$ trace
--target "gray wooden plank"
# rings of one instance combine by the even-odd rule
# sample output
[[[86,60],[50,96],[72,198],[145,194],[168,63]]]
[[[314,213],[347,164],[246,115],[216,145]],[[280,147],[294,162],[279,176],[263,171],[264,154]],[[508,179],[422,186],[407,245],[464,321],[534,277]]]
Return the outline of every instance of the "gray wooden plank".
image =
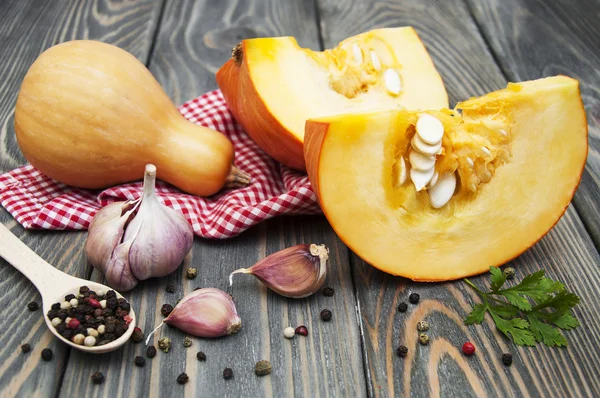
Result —
[[[133,367],[134,355],[142,355],[144,348],[141,344],[127,346],[116,354],[94,358],[72,351],[60,396],[64,397],[89,395],[120,396],[136,394],[143,396],[273,396],[364,396],[366,392],[354,293],[346,248],[336,237],[323,217],[284,217],[263,223],[236,238],[223,241],[195,240],[192,256],[182,269],[163,279],[141,283],[130,295],[143,330],[150,331],[162,318],[158,310],[164,302],[175,303],[178,298],[198,287],[217,287],[232,293],[243,323],[242,329],[235,335],[215,340],[193,338],[194,345],[186,350],[181,344],[184,334],[175,329],[163,328],[160,334],[168,336],[175,342],[171,353],[160,353],[143,368]],[[318,49],[316,25],[313,1],[216,1],[172,1],[167,4],[149,67],[174,102],[179,103],[216,87],[214,72],[230,57],[232,47],[243,38],[257,36],[294,35],[302,45]],[[324,242],[330,249],[331,260],[326,284],[335,288],[337,294],[330,298],[319,294],[300,300],[285,299],[267,290],[249,276],[236,278],[233,288],[227,287],[227,276],[233,269],[251,266],[265,255],[297,243]],[[281,335],[285,326],[306,324],[310,336],[287,340]],[[271,360],[274,370],[270,376],[259,378],[253,373],[253,365],[260,359]],[[101,369],[108,378],[100,388],[94,388],[88,383],[89,373]],[[201,275],[193,282],[181,276],[188,265],[196,267]],[[334,314],[334,320],[326,324],[318,318],[323,308],[330,308]],[[176,384],[176,377],[184,370],[191,378],[186,386]],[[228,382],[221,377],[224,367],[231,367],[236,375]],[[205,363],[196,361],[195,354],[200,349],[209,357]],[[174,295],[165,292],[166,283],[174,283],[177,291]]]
[[[600,182],[598,177],[600,173],[600,73],[598,67],[600,60],[600,30],[597,23],[600,17],[600,3],[596,0],[580,0],[575,2],[567,0],[546,1],[542,0],[495,0],[484,2],[468,0],[468,3],[478,25],[508,80],[527,80],[557,74],[564,74],[580,80],[583,100],[588,117],[589,131],[589,149],[587,165],[580,187],[574,199],[574,203],[597,247],[600,248]]]
[[[600,389],[595,368],[600,353],[600,341],[596,326],[600,305],[596,299],[600,278],[597,268],[600,259],[575,210],[571,206],[559,223],[541,241],[511,263],[521,277],[540,268],[545,269],[549,276],[564,281],[568,287],[581,296],[583,304],[575,312],[584,325],[578,331],[567,333],[570,344],[568,349],[519,348],[503,338],[489,321],[482,326],[465,327],[461,321],[477,299],[473,292],[461,281],[433,284],[419,284],[384,274],[354,257],[352,261],[360,314],[369,396],[442,396],[446,397],[485,396],[598,396]],[[445,82],[452,103],[504,87],[506,80],[480,34],[463,1],[459,0],[421,0],[389,1],[318,0],[323,38],[326,47],[333,46],[346,37],[377,27],[413,25],[420,34]],[[426,319],[432,326],[430,333],[431,343],[425,348],[417,343],[416,322]],[[397,313],[397,303],[406,300],[411,291],[421,294],[421,302],[404,314]],[[478,351],[474,357],[464,357],[461,352],[462,343],[472,340]],[[511,368],[504,367],[500,359],[502,352],[512,352],[516,361]],[[401,343],[408,346],[411,354],[403,359],[396,356],[395,350]],[[472,278],[480,286],[487,285],[488,275]]]
[[[157,20],[160,4],[150,0],[129,2],[109,1],[53,1],[5,0],[0,3],[0,173],[25,164],[15,140],[13,125],[13,111],[20,84],[30,65],[43,50],[57,43],[74,39],[96,39],[115,44],[129,51],[145,62]],[[24,305],[33,300],[42,303],[34,285],[0,258],[0,306],[8,312],[0,321],[0,334],[2,341],[0,352],[0,396],[52,396],[57,395],[70,350],[57,341],[46,328],[41,310],[30,313]],[[0,209],[0,222],[7,226],[31,248],[56,267],[75,276],[88,277],[91,272],[84,259],[82,245],[86,234],[71,232],[65,233],[25,232],[4,209]],[[40,360],[40,351],[49,346],[54,352],[54,361],[46,363]],[[34,349],[28,354],[21,354],[20,345],[26,342],[30,343]]]

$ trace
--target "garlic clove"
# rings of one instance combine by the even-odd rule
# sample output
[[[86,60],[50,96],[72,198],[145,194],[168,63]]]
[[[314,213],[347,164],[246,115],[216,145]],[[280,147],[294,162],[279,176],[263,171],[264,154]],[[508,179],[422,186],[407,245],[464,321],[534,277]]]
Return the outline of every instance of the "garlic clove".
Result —
[[[124,241],[130,240],[134,234],[136,234],[129,253],[129,261],[133,275],[140,280],[168,275],[178,268],[191,249],[193,242],[193,229],[181,213],[165,206],[158,201],[155,191],[156,169],[155,165],[147,165],[144,180],[144,191],[139,208],[136,215],[128,225],[124,235]]]
[[[217,337],[229,335],[237,332],[241,327],[241,320],[238,314],[234,303],[230,295],[220,289],[212,288],[202,288],[194,291],[183,298],[177,305],[163,322],[167,324],[178,328],[188,334],[200,337]]]
[[[88,236],[85,243],[84,249],[88,262],[102,273],[106,273],[107,264],[115,247],[118,246],[122,239],[125,230],[125,226],[133,214],[136,202],[116,202],[108,205],[99,210],[90,224]]]
[[[301,298],[309,296],[318,291],[326,280],[326,266],[329,250],[325,245],[310,244],[301,244],[284,249],[272,254],[258,262],[253,266],[247,269],[242,268],[231,273],[229,279],[231,286],[233,274],[242,273],[252,274],[270,289],[283,296],[293,298]]]
[[[131,246],[135,239],[135,235],[133,238],[116,246],[106,264],[105,274],[104,275],[109,285],[115,289],[121,291],[127,291],[133,289],[138,284],[138,280],[133,274],[131,270],[129,256]]]

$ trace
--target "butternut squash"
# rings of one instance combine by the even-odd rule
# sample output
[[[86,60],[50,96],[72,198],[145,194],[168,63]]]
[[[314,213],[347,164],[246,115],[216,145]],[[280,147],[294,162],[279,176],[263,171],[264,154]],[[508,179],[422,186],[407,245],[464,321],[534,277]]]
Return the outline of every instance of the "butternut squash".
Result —
[[[15,131],[18,144],[26,159],[43,173],[65,184],[85,188],[97,189],[143,178],[145,164],[151,163],[157,166],[159,178],[189,193],[201,196],[213,195],[224,186],[235,186],[249,183],[249,177],[233,166],[234,152],[232,143],[221,133],[189,122],[183,117],[145,66],[129,53],[115,46],[99,42],[82,40],[59,44],[43,52],[30,68],[24,79],[17,100],[15,112]]]

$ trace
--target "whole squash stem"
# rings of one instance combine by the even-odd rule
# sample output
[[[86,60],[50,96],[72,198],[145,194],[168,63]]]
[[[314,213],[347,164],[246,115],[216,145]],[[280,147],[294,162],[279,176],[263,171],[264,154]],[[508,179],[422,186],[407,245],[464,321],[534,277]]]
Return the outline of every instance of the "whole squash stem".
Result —
[[[232,164],[230,172],[226,179],[224,186],[224,188],[237,188],[246,186],[250,184],[251,180],[250,175],[241,170],[236,166]]]

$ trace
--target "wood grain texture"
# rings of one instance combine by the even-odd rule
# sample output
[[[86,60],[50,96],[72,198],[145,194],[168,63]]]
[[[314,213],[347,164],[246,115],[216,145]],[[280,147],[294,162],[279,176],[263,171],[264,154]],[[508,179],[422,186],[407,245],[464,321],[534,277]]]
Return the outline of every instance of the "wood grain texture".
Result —
[[[166,278],[142,283],[129,295],[144,331],[151,331],[162,318],[158,310],[164,302],[175,304],[176,300],[197,287],[218,287],[232,294],[243,323],[242,329],[235,335],[216,340],[193,338],[194,345],[186,350],[182,345],[183,332],[165,326],[154,338],[155,344],[160,336],[169,336],[174,342],[172,351],[166,354],[161,352],[143,368],[133,367],[134,355],[143,355],[143,344],[129,345],[119,352],[95,358],[72,351],[65,374],[61,397],[91,395],[116,396],[138,394],[142,396],[272,396],[342,396],[357,397],[366,395],[355,299],[346,247],[337,239],[323,217],[281,217],[255,227],[236,238],[225,241],[196,240],[192,254],[183,268]],[[232,47],[243,38],[257,36],[294,35],[302,45],[318,47],[313,1],[173,1],[167,2],[150,63],[150,69],[174,101],[179,103],[216,87],[214,73],[230,56]],[[295,244],[312,242],[325,243],[330,249],[330,264],[326,283],[336,290],[335,297],[324,297],[320,293],[302,300],[286,299],[270,292],[250,276],[237,274],[232,288],[228,287],[227,277],[234,269],[251,266],[266,255]],[[284,327],[306,324],[310,336],[286,340],[282,334]],[[255,362],[266,358],[273,363],[273,374],[262,378],[257,377],[253,370]],[[98,389],[89,384],[89,374],[98,369],[107,375],[107,381]],[[182,277],[187,266],[197,267],[200,276],[192,282]],[[324,307],[333,310],[333,320],[327,324],[319,319],[319,313]],[[177,376],[185,371],[191,378],[184,387],[176,383]],[[232,367],[235,377],[228,381],[222,378],[224,367]],[[195,355],[198,350],[206,352],[207,362],[198,362]],[[174,294],[165,293],[166,283],[173,283],[178,291]]]
[[[13,120],[14,107],[21,82],[31,64],[43,50],[60,42],[76,39],[95,39],[115,44],[131,52],[145,63],[161,4],[150,1],[35,1],[7,0],[0,2],[0,173],[25,164],[14,137]],[[0,305],[7,312],[0,320],[0,335],[2,339],[0,350],[0,396],[55,396],[58,392],[70,350],[53,337],[44,324],[42,311],[30,312],[26,309],[26,304],[33,299],[41,304],[40,297],[35,288],[28,280],[0,258]],[[38,232],[25,232],[4,209],[0,209],[0,221],[49,263],[72,275],[85,278],[89,276],[91,271],[84,259],[82,245],[86,234],[73,232],[58,233]],[[40,352],[46,346],[54,350],[54,359],[50,362],[40,361]],[[29,354],[21,354],[20,345],[27,342],[32,345],[33,349]]]
[[[559,74],[564,74],[580,80],[583,101],[588,116],[589,134],[589,149],[586,171],[574,200],[575,205],[598,248],[600,248],[600,181],[598,177],[600,173],[600,72],[598,68],[600,61],[600,30],[597,22],[600,18],[600,2],[596,0],[580,0],[576,2],[565,0],[546,1],[542,0],[493,0],[484,2],[468,0],[469,5],[480,29],[493,52],[507,78],[512,81],[527,80]]]
[[[600,259],[575,210],[571,206],[556,227],[536,245],[511,263],[521,277],[540,268],[545,269],[549,276],[564,281],[568,287],[581,296],[583,304],[575,311],[584,326],[567,334],[570,345],[569,349],[519,348],[502,337],[488,319],[483,326],[463,326],[462,320],[474,303],[478,302],[476,295],[462,282],[431,284],[418,284],[381,273],[354,256],[352,262],[360,314],[369,396],[441,396],[445,397],[482,396],[598,396],[600,389],[594,370],[600,351],[600,342],[595,319],[600,310],[600,306],[595,298],[600,281],[597,265]],[[413,25],[423,40],[446,84],[452,104],[457,101],[504,87],[506,80],[481,36],[463,1],[420,0],[388,1],[319,0],[320,21],[325,47],[331,47],[344,38],[377,27]],[[424,348],[417,341],[416,322],[427,319],[431,325],[431,343]],[[403,314],[397,312],[398,303],[406,300],[412,291],[421,294],[421,302]],[[462,343],[472,340],[478,351],[474,357],[464,357],[461,352]],[[503,352],[513,352],[515,364],[507,369],[499,360]],[[409,355],[403,359],[396,356],[395,349],[401,344],[409,346]],[[472,278],[480,286],[486,286],[489,276]]]

